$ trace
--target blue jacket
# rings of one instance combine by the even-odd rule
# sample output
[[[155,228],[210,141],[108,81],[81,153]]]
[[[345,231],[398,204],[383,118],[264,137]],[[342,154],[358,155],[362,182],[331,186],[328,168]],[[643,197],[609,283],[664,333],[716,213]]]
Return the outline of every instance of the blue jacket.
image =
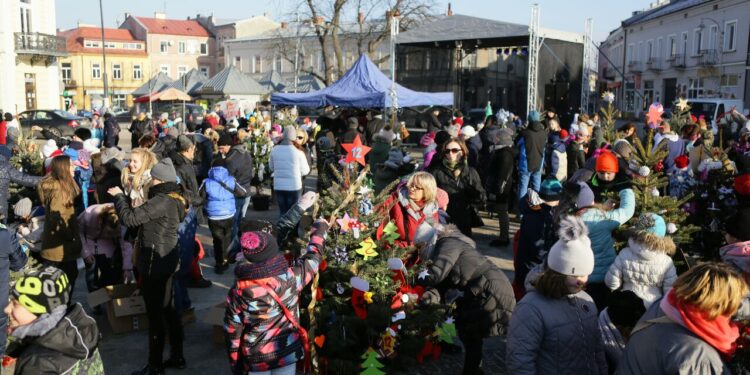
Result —
[[[612,237],[612,232],[633,217],[635,210],[635,196],[632,189],[624,189],[619,192],[620,203],[619,208],[606,212],[599,209],[593,208],[584,209],[580,215],[581,219],[586,223],[588,230],[595,258],[595,264],[593,273],[589,277],[589,282],[598,283],[602,283],[606,274],[616,257],[614,246],[615,241]]]
[[[9,293],[9,276],[10,270],[15,271],[20,271],[25,265],[27,261],[27,256],[21,248],[14,233],[12,233],[0,224],[0,307],[4,309],[8,303]],[[5,343],[4,341],[0,343],[0,349],[4,349]]]
[[[213,167],[208,172],[208,176],[204,181],[201,190],[205,196],[204,201],[206,204],[205,208],[207,217],[212,220],[221,220],[230,218],[234,216],[236,211],[235,197],[245,194],[245,190],[241,185],[237,184],[234,177],[230,176],[228,170],[223,167]]]

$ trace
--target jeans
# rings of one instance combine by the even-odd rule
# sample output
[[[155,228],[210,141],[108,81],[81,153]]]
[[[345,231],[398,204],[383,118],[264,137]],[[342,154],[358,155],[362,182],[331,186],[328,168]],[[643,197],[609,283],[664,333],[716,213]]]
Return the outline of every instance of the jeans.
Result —
[[[236,207],[235,220],[233,224],[231,236],[231,242],[227,248],[229,253],[234,253],[240,250],[239,247],[240,246],[239,239],[239,226],[241,222],[244,218],[251,202],[250,195],[242,198],[235,198]]]
[[[283,367],[279,368],[268,371],[252,372],[248,372],[248,375],[294,375],[296,372],[296,364],[294,363]]]
[[[232,235],[232,228],[234,221],[234,217],[221,220],[215,220],[209,219],[209,228],[213,238],[214,256],[216,267],[225,263],[225,255],[232,240],[231,233]]]
[[[279,216],[281,217],[299,201],[301,194],[301,190],[292,191],[288,191],[276,190],[275,193],[276,194],[279,208]]]
[[[527,194],[527,191],[529,187],[538,193],[541,185],[541,179],[542,173],[541,169],[536,172],[531,172],[527,171],[523,172],[519,171],[519,178],[518,201],[520,201],[523,196]]]
[[[509,207],[507,199],[497,202],[497,209],[499,224],[500,233],[499,238],[501,241],[505,241],[509,240],[509,228],[510,224],[509,213]],[[505,195],[501,195],[501,197],[505,197]]]
[[[4,356],[5,348],[6,350],[7,336],[8,316],[4,313],[0,315],[0,357]],[[5,306],[2,307],[5,308]]]
[[[161,369],[163,361],[163,351],[165,344],[165,333],[169,333],[171,357],[183,357],[183,341],[184,337],[182,323],[179,315],[174,307],[172,297],[172,281],[175,273],[153,273],[142,280],[141,291],[144,298],[149,323],[148,332],[148,339],[149,351],[148,364]]]
[[[191,207],[178,229],[178,247],[180,263],[174,282],[174,290],[175,308],[180,313],[191,307],[192,304],[188,293],[187,286],[189,282],[191,268],[195,255],[195,235],[198,227],[197,212],[194,207]]]

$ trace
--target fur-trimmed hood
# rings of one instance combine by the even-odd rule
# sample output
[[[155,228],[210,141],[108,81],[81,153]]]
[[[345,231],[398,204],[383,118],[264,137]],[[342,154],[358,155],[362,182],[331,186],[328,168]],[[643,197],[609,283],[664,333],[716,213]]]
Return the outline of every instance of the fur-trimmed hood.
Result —
[[[676,251],[676,246],[672,239],[668,236],[660,237],[650,233],[642,232],[636,232],[628,239],[628,246],[635,254],[644,259],[652,259],[657,255],[650,255],[654,253],[658,254],[661,253],[672,257]]]

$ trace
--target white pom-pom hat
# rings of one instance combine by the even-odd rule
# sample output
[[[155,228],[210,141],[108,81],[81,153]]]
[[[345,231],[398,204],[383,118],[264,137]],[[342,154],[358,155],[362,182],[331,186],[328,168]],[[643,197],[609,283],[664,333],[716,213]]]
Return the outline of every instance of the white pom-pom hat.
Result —
[[[571,276],[588,276],[593,272],[595,261],[586,225],[580,218],[573,216],[567,216],[561,220],[560,224],[559,235],[559,239],[552,247],[549,252],[547,260],[547,264],[550,269],[564,275]]]

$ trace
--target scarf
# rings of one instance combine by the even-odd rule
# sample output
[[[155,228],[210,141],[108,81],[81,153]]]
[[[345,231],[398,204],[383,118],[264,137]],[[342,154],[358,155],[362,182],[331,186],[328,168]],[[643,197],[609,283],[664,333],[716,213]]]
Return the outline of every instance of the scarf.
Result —
[[[258,279],[276,276],[286,273],[289,267],[289,264],[286,259],[281,253],[261,263],[253,263],[246,261],[239,264],[235,267],[235,275],[238,280]]]
[[[50,313],[42,314],[34,321],[28,324],[20,326],[13,330],[11,336],[20,339],[27,337],[40,337],[46,334],[60,322],[67,313],[68,305],[59,305],[53,309]]]
[[[434,225],[433,221],[434,217],[433,218],[434,213],[438,211],[437,203],[434,201],[429,203],[425,203],[423,207],[420,208],[415,202],[408,198],[408,187],[404,183],[398,190],[397,198],[401,206],[405,208],[408,215],[412,217],[416,221],[421,223],[423,216],[430,225]]]
[[[720,352],[724,358],[728,358],[732,356],[736,349],[736,341],[739,336],[739,330],[736,324],[732,322],[730,316],[719,316],[713,320],[708,320],[705,314],[694,307],[679,302],[673,289],[670,289],[666,297],[661,299],[660,307],[666,316],[678,324],[684,327]]]

